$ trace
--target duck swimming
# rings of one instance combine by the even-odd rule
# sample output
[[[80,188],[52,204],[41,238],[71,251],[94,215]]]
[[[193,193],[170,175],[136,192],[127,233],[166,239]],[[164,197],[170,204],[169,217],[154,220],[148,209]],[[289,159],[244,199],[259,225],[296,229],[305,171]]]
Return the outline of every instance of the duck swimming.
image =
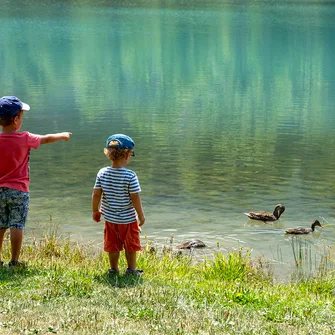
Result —
[[[292,228],[285,230],[286,234],[296,234],[294,235],[303,234],[308,234],[314,232],[316,226],[322,227],[322,226],[318,220],[314,220],[311,226],[311,228],[301,228],[303,227],[296,228]]]
[[[285,211],[285,206],[280,204],[278,204],[275,208],[272,214],[271,213],[262,211],[258,212],[253,212],[243,213],[246,214],[249,218],[249,219],[262,221],[265,222],[272,222],[278,220],[283,212]]]

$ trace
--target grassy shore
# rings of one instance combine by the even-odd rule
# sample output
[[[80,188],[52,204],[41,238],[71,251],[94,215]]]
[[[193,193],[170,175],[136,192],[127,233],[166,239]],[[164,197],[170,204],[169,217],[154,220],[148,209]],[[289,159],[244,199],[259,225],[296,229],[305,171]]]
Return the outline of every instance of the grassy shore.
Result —
[[[87,245],[77,245],[51,235],[39,241],[34,241],[23,247],[22,260],[27,261],[27,267],[14,269],[6,267],[0,268],[0,334],[192,334],[335,334],[335,301],[334,297],[335,279],[330,272],[325,275],[289,283],[274,283],[267,266],[260,260],[252,260],[248,251],[241,250],[224,255],[220,253],[216,254],[213,259],[197,263],[190,257],[176,254],[168,248],[157,252],[150,251],[148,247],[139,254],[138,267],[144,270],[145,274],[140,278],[125,275],[111,276],[107,274],[108,264],[106,255]],[[5,261],[9,256],[8,241],[5,245],[4,256]],[[122,257],[121,267],[124,271],[126,266]]]

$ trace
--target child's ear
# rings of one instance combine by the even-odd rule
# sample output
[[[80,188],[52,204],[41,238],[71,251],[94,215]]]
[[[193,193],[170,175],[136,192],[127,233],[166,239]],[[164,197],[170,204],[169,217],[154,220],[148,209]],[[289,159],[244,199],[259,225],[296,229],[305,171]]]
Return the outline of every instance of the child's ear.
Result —
[[[13,120],[13,123],[16,124],[17,124],[19,119],[19,115],[16,115]]]
[[[23,115],[23,111],[22,111],[14,117],[13,122],[16,124],[22,116]]]

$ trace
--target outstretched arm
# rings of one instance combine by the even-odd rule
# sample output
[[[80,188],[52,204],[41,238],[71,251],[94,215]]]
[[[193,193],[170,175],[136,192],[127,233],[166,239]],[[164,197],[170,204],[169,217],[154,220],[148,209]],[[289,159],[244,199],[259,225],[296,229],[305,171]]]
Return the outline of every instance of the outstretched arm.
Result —
[[[62,140],[68,141],[69,140],[72,133],[68,132],[64,132],[60,133],[43,135],[41,137],[40,144],[47,144],[56,142]]]
[[[141,199],[139,193],[131,193],[130,196],[133,205],[137,213],[139,221],[139,226],[142,226],[145,222],[145,218],[142,206]]]

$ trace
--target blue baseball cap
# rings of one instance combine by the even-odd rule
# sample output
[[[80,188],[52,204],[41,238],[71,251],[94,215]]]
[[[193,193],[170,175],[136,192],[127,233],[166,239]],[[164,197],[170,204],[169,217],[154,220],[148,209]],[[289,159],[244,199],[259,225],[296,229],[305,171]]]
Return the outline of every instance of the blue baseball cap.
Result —
[[[0,117],[10,117],[16,115],[19,111],[23,110],[26,111],[30,110],[30,106],[28,104],[24,103],[14,96],[5,96],[1,98],[0,99]]]
[[[133,150],[135,145],[134,141],[128,136],[123,134],[115,134],[110,136],[109,136],[106,142],[106,148],[108,148],[112,147],[117,148],[128,149]],[[110,143],[112,141],[116,141],[120,144],[111,146]]]

